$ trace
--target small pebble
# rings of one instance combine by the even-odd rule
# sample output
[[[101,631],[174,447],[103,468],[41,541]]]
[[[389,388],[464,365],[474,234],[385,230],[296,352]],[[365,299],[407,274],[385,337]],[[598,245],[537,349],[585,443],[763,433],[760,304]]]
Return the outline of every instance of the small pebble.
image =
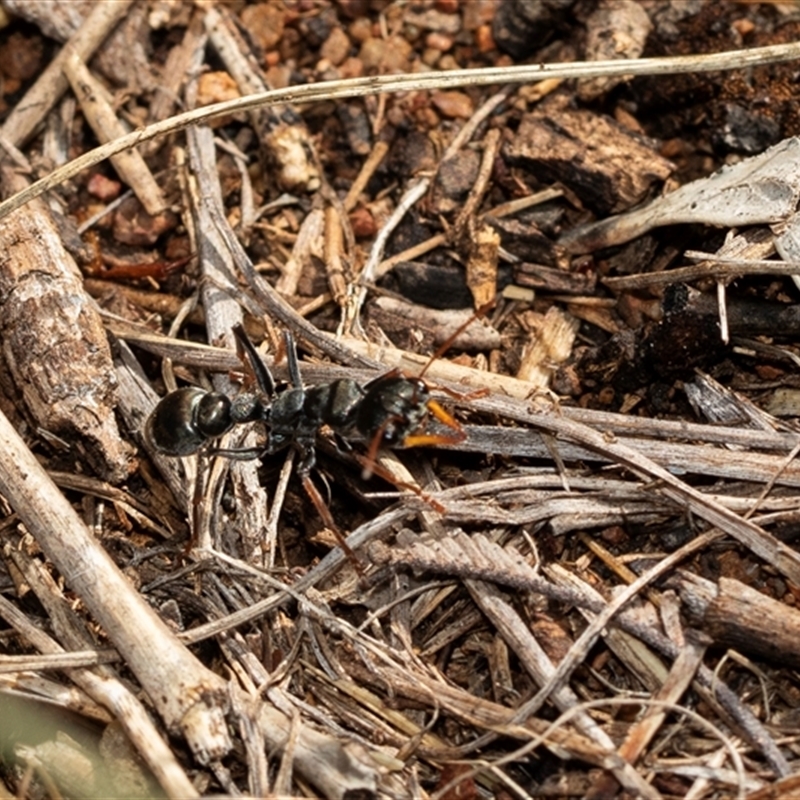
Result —
[[[354,236],[358,239],[372,238],[377,232],[377,226],[374,217],[367,208],[360,206],[350,213],[349,218]]]
[[[476,29],[475,36],[475,43],[480,53],[487,53],[496,49],[496,44],[493,37],[490,24],[483,24]]]
[[[425,39],[425,44],[427,48],[434,49],[445,52],[451,49],[453,45],[453,38],[450,36],[436,32],[430,32]]]
[[[444,91],[432,93],[432,102],[438,111],[446,117],[453,118],[468,118],[474,113],[474,105],[472,100],[467,94],[457,91]]]
[[[364,42],[373,36],[372,24],[368,18],[364,17],[355,20],[349,27],[348,30],[349,37],[356,42]]]
[[[284,13],[282,4],[265,2],[246,6],[241,13],[241,22],[254,42],[264,51],[274,49],[282,38],[284,27]]]
[[[239,98],[241,95],[235,81],[227,72],[221,71],[202,74],[198,80],[197,106],[203,106]],[[234,117],[233,115],[228,115],[208,121],[212,128],[228,125]]]
[[[342,28],[335,27],[320,48],[320,53],[321,57],[327,59],[332,65],[339,66],[344,62],[348,55],[350,48],[350,39]]]
[[[429,67],[435,67],[442,55],[442,51],[434,48],[426,48],[423,52],[421,57],[422,63]]]
[[[370,38],[363,43],[359,55],[364,64],[365,70],[378,70],[389,73],[409,71],[409,62],[408,58],[413,47],[404,37],[394,36],[386,40],[378,38]]]
[[[446,14],[456,14],[459,10],[459,0],[436,0],[435,7],[439,12]]]
[[[87,186],[87,190],[90,195],[106,202],[112,201],[119,196],[121,189],[121,182],[113,180],[100,173],[93,173],[89,179]]]
[[[342,79],[363,77],[364,73],[364,66],[362,61],[356,57],[348,57],[339,68],[339,74]]]

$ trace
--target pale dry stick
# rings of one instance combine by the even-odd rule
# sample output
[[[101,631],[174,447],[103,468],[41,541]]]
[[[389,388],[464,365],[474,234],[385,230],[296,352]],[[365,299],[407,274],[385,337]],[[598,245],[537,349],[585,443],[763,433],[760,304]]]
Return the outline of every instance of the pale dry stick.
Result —
[[[90,668],[65,668],[69,677],[95,701],[110,711],[123,727],[126,733],[145,761],[168,796],[176,800],[199,797],[198,793],[177,760],[171,748],[164,740],[138,699],[117,679],[97,675]],[[0,594],[0,614],[17,633],[43,654],[68,657],[61,646],[39,628],[31,624],[19,610]]]
[[[49,64],[26,94],[15,106],[0,129],[0,137],[18,146],[24,145],[37,126],[45,117],[68,87],[68,81],[64,73],[64,65],[69,48],[86,62],[115,26],[126,16],[133,0],[116,0],[112,2],[96,3],[82,24],[60,52]]]
[[[299,228],[289,257],[281,266],[280,275],[275,283],[275,288],[282,296],[294,296],[297,292],[297,287],[303,270],[312,260],[314,255],[322,256],[325,225],[325,212],[320,208],[313,208],[306,214]]]
[[[275,565],[275,551],[278,538],[278,526],[290,478],[293,474],[295,449],[289,448],[276,485],[272,502],[264,529],[261,542],[262,552],[260,557],[255,563],[262,565],[266,569],[273,569]]]
[[[703,253],[704,259],[708,262],[687,267],[681,267],[654,273],[642,273],[634,275],[605,278],[601,282],[614,290],[643,288],[680,283],[687,283],[706,278],[712,278],[732,280],[743,275],[760,275],[791,276],[800,272],[800,262],[759,259],[748,260],[717,258]],[[687,252],[686,257],[692,257]]]
[[[483,151],[477,176],[465,202],[458,215],[454,227],[456,240],[466,230],[469,223],[473,218],[488,188],[497,152],[499,147],[501,132],[497,129],[493,129],[486,133],[483,144]]]
[[[717,280],[716,285],[716,292],[719,315],[719,319],[720,337],[723,344],[727,345],[730,340],[730,336],[728,320],[726,297],[726,281],[721,280]]]
[[[200,762],[206,763],[227,753],[231,746],[224,720],[226,682],[202,665],[180,642],[125,578],[36,460],[4,415],[0,414],[0,451],[3,455],[4,467],[0,472],[0,491],[16,511],[47,556],[52,560],[69,586],[82,600],[93,617],[101,624],[150,698],[169,730],[182,733]]]
[[[464,124],[443,153],[440,164],[455,155],[472,137],[478,128],[508,97],[511,92],[512,85],[504,87],[481,104]]]
[[[351,212],[356,206],[360,196],[369,181],[389,150],[389,143],[381,140],[376,142],[369,155],[362,165],[361,169],[349,189],[342,203],[345,212]]]
[[[4,138],[0,134],[0,146],[4,150],[7,157],[11,159],[24,174],[30,175],[32,171],[30,162],[22,151],[18,148],[9,140]]]
[[[0,655],[0,674],[58,670],[66,670],[76,668],[92,667],[99,664],[114,663],[120,660],[119,654],[112,650],[97,651],[93,650],[85,650],[81,651],[33,655]]]
[[[114,211],[125,202],[133,195],[133,191],[129,189],[120,194],[116,199],[110,202],[97,212],[77,226],[77,234],[81,235],[92,228],[103,218]]]
[[[341,337],[343,333],[360,338],[364,338],[364,334],[360,321],[360,311],[367,294],[367,287],[363,284],[375,281],[374,274],[389,238],[408,212],[427,192],[430,185],[430,178],[423,177],[410,187],[401,198],[396,207],[379,232],[374,241],[369,256],[360,276],[360,285],[350,285],[349,297],[342,309],[342,318],[337,331],[337,337]]]
[[[523,624],[517,613],[493,585],[468,578],[465,584],[474,602],[499,631],[515,652],[526,670],[538,685],[546,685],[555,672],[555,667],[527,626]],[[630,764],[625,763],[622,767],[613,769],[612,773],[619,783],[643,798],[657,798],[661,795],[637,773]],[[575,714],[577,728],[585,736],[609,752],[615,749],[612,739],[590,716],[577,710]],[[552,701],[562,713],[574,708],[580,709],[578,698],[568,686],[563,685],[552,692]],[[515,713],[515,720],[521,721],[522,717]]]
[[[106,91],[102,84],[96,80],[76,52],[67,46],[64,70],[81,107],[82,111],[87,122],[101,142],[107,142],[124,136],[127,132],[117,117],[106,95]],[[110,159],[119,176],[134,192],[148,214],[155,216],[164,210],[166,202],[159,186],[140,153],[134,149],[116,154]]]
[[[375,271],[375,280],[379,279],[389,272],[399,263],[403,261],[411,261],[447,243],[448,239],[447,234],[436,234],[428,239],[380,262]],[[486,211],[482,218],[491,217],[500,218],[511,215],[535,205],[563,196],[563,190],[556,188],[548,188],[524,198],[504,203]]]
[[[413,205],[425,195],[432,184],[433,176],[422,176],[406,190],[392,213],[376,237],[367,260],[359,277],[359,285],[352,286],[347,301],[342,309],[342,318],[337,331],[338,336],[345,334],[359,338],[365,338],[360,319],[362,307],[367,295],[367,285],[377,280],[377,269],[389,238]],[[442,162],[453,156],[471,137],[480,125],[498,105],[506,99],[511,87],[507,87],[491,97],[477,109],[455,137],[442,156]]]
[[[645,705],[683,714],[719,738],[728,752],[735,769],[741,799],[746,785],[746,775],[743,761],[731,740],[720,730],[701,715],[683,706],[649,699],[606,698],[597,700],[582,702],[579,707],[572,708],[561,714],[544,732],[535,734],[532,740],[519,748],[491,762],[491,765],[500,766],[520,760],[531,753],[568,722],[576,713],[606,706],[632,706]],[[432,795],[432,800],[441,800],[450,795],[459,783],[480,774],[483,768],[479,766],[455,778]]]
[[[326,274],[330,293],[336,303],[341,306],[345,302],[347,293],[347,283],[343,256],[344,248],[343,223],[337,207],[333,204],[326,206],[324,214],[325,223],[324,228],[324,241],[323,250]]]
[[[149,119],[154,121],[166,119],[179,104],[181,86],[192,73],[191,63],[198,46],[198,40],[205,38],[203,23],[204,14],[200,8],[195,7],[181,42],[170,49],[163,67],[160,72],[158,84],[154,88],[153,97],[148,109]],[[157,152],[162,143],[152,141],[142,148],[142,155],[147,158]]]
[[[708,266],[713,270],[715,264],[740,267],[741,271],[728,270],[727,273],[715,270],[704,273],[699,277],[715,277],[729,275],[735,276],[748,273],[751,267],[758,270],[757,274],[775,274],[780,275],[787,274],[790,269],[800,270],[800,262],[795,261],[748,258],[727,257],[721,254],[713,254],[700,251],[686,250],[683,255],[687,259],[705,262],[710,262]],[[777,272],[771,272],[774,268]],[[687,266],[687,270],[692,268]]]
[[[200,122],[265,106],[286,103],[308,103],[402,91],[450,89],[468,85],[475,86],[535,82],[552,78],[576,78],[624,75],[657,75],[742,69],[769,63],[778,63],[800,58],[800,43],[785,44],[698,56],[584,62],[572,64],[541,64],[403,75],[391,75],[326,82],[263,92],[189,111],[153,124],[86,153],[0,204],[0,218],[44,192],[68,180],[84,170],[115,154],[160,136],[180,130]]]
[[[656,701],[675,705],[689,688],[700,665],[710,642],[710,638],[698,632],[690,633],[686,643],[680,650],[678,657],[674,660],[668,676],[659,690],[652,699]],[[644,717],[631,726],[618,750],[619,755],[628,763],[635,764],[654,737],[666,718],[666,708],[651,708]],[[602,800],[615,790],[609,775],[604,775],[587,791],[586,800]]]
[[[216,220],[224,216],[222,194],[216,169],[216,152],[213,133],[209,127],[199,127],[189,131],[187,137],[191,178],[190,182],[191,207],[198,239],[198,254],[204,279],[202,289],[207,331],[210,341],[225,341],[232,343],[232,327],[243,320],[241,306],[231,294],[216,287],[235,285],[234,270],[221,233],[216,226]],[[245,557],[259,560],[264,555],[261,546],[261,533],[267,522],[267,497],[258,477],[258,460],[236,462],[232,465],[231,472],[235,495],[239,498],[248,498],[248,503],[240,503],[233,525],[244,549]],[[229,377],[223,374],[213,378],[214,390],[232,396],[236,390]],[[210,523],[215,510],[214,503],[204,503],[202,522],[196,533],[210,533]],[[214,474],[221,484],[231,462],[224,460],[215,465]],[[256,430],[251,430],[243,447],[255,445]]]
[[[240,177],[240,207],[241,213],[239,227],[243,240],[247,243],[254,224],[256,220],[257,211],[255,204],[252,182],[248,168],[249,158],[233,143],[228,141],[217,135],[214,139],[215,146],[232,156]]]
[[[541,204],[560,197],[564,196],[564,190],[556,187],[552,187],[538,191],[525,197],[518,198],[500,204],[486,211],[485,216],[489,216],[500,219],[520,212],[529,208],[535,205]]]
[[[796,274],[798,266],[786,267],[783,262],[773,262],[765,260],[775,252],[774,236],[767,226],[747,229],[737,235],[729,237],[712,259],[689,267],[680,267],[653,273],[643,273],[602,279],[604,284],[616,290],[642,288],[654,285],[667,285],[680,282],[689,282],[703,278],[732,279],[741,274]],[[743,264],[743,269],[739,270],[725,263],[726,258],[732,258]]]

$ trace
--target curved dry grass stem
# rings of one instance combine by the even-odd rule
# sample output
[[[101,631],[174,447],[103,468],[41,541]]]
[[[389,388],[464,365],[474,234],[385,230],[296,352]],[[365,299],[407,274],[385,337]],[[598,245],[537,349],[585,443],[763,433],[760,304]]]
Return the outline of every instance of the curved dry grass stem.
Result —
[[[300,104],[393,92],[449,89],[464,86],[538,82],[547,79],[591,78],[624,75],[629,76],[718,71],[746,68],[800,58],[800,42],[711,54],[660,58],[581,62],[570,64],[542,64],[462,70],[430,73],[377,76],[296,86],[254,94],[182,113],[133,132],[85,153],[22,191],[0,203],[0,219],[44,192],[70,179],[80,172],[121,152],[156,138],[221,116],[268,106],[289,103]]]

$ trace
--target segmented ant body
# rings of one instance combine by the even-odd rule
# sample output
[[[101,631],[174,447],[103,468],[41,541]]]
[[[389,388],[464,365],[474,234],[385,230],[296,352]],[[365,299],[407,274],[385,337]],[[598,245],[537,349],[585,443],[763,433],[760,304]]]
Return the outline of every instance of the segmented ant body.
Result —
[[[156,406],[145,425],[145,435],[155,450],[170,456],[186,456],[194,453],[238,424],[261,421],[267,430],[264,447],[217,451],[230,458],[245,459],[276,453],[291,446],[296,449],[300,457],[298,472],[316,505],[316,491],[307,478],[315,462],[315,441],[321,426],[328,425],[343,443],[360,437],[370,443],[371,458],[381,443],[411,446],[453,443],[463,440],[464,435],[458,422],[430,398],[430,390],[421,378],[409,378],[394,370],[363,385],[352,379],[339,379],[329,383],[306,387],[302,383],[294,341],[289,333],[285,337],[291,386],[279,392],[269,370],[240,325],[232,329],[238,343],[250,362],[258,387],[258,392],[243,392],[233,398],[219,392],[208,392],[195,387],[181,388],[166,395]],[[454,431],[453,435],[421,433],[427,419],[431,415]]]

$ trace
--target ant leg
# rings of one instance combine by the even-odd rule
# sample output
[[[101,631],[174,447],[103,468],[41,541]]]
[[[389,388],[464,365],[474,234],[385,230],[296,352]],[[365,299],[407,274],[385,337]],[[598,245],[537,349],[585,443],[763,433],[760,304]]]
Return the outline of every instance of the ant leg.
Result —
[[[447,395],[455,400],[463,402],[467,402],[472,400],[484,398],[490,394],[490,390],[486,388],[475,389],[468,392],[459,392],[450,388],[433,384],[433,388]]]
[[[335,522],[329,508],[310,477],[310,472],[316,460],[313,445],[307,448],[297,446],[301,458],[297,471],[305,491],[315,507],[326,528],[332,532],[340,548],[359,574],[363,574],[364,566],[352,549],[346,542],[344,535]]]
[[[287,364],[292,385],[297,388],[302,388],[303,384],[300,372],[295,341],[293,335],[287,329],[284,333],[284,340],[287,356]]]
[[[361,476],[367,479],[374,474],[391,484],[397,488],[409,491],[416,495],[434,509],[438,514],[445,514],[446,510],[444,506],[425,492],[417,485],[397,479],[386,469],[368,456],[363,456],[356,453],[355,458],[362,466],[364,470]]]
[[[475,321],[485,316],[494,306],[496,301],[492,300],[482,306],[465,322],[456,329],[446,341],[444,341],[431,357],[418,376],[421,379],[436,359],[440,358],[452,345],[455,340]]]
[[[262,445],[261,447],[231,448],[210,448],[207,453],[212,456],[220,456],[234,460],[242,461],[255,460],[265,454],[265,449]]]
[[[250,340],[241,324],[237,323],[232,329],[235,338],[240,349],[240,359],[243,353],[247,355],[252,370],[257,383],[262,392],[268,397],[272,397],[275,393],[275,383],[271,373],[253,344]]]
[[[336,524],[328,507],[308,474],[300,474],[301,480],[304,489],[314,505],[324,524],[334,535],[340,548],[348,559],[353,565],[357,572],[364,573],[364,566],[355,553],[346,542],[344,535]]]

